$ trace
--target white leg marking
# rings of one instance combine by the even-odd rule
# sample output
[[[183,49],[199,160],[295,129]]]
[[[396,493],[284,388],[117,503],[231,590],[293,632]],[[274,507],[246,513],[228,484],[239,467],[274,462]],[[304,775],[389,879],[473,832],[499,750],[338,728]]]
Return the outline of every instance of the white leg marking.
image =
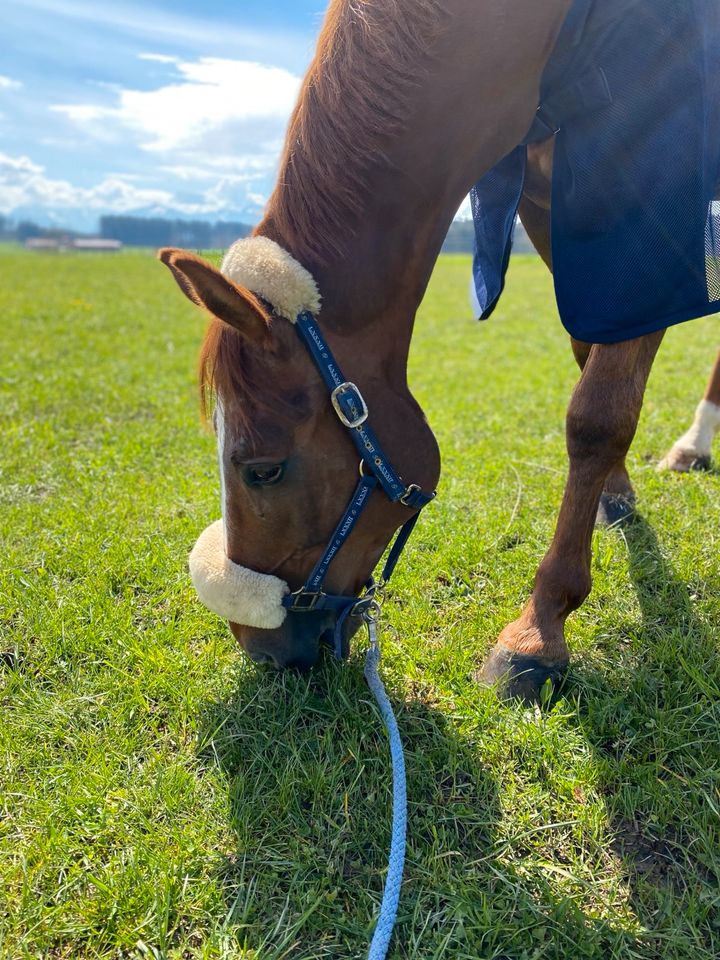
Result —
[[[712,442],[715,436],[720,430],[720,406],[706,400],[702,400],[696,409],[694,421],[690,429],[680,438],[676,442],[673,448],[681,452],[700,457],[706,457],[710,455]]]

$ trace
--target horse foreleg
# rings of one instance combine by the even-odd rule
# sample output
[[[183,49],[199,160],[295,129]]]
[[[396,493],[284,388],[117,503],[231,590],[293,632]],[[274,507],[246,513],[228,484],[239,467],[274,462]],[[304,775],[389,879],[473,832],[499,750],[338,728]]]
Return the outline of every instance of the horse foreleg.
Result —
[[[504,695],[530,700],[538,699],[541,687],[548,679],[558,682],[567,667],[570,655],[563,636],[566,617],[581,605],[591,590],[591,539],[599,502],[607,476],[623,459],[634,437],[649,372],[664,331],[619,344],[594,346],[589,350],[581,377],[575,389],[568,409],[566,430],[569,459],[569,474],[553,540],[537,571],[533,592],[520,617],[505,628],[479,674],[484,683],[499,684]]]
[[[552,140],[535,146],[534,150],[528,149],[528,182],[532,189],[531,193],[524,193],[519,206],[520,218],[532,243],[548,268],[552,272],[550,193],[550,172],[552,168]],[[607,526],[626,520],[635,512],[635,495],[623,456],[607,475],[597,511],[596,523]],[[571,339],[573,354],[582,372],[590,352],[591,344]]]
[[[636,498],[626,465],[626,459],[624,454],[617,463],[613,465],[606,477],[599,503],[595,523],[602,526],[610,526],[629,519],[634,514]],[[575,359],[581,371],[583,371],[593,345],[571,338],[571,345]]]
[[[704,397],[696,409],[693,424],[687,432],[679,438],[658,465],[658,470],[671,470],[677,472],[686,472],[693,469],[709,469],[711,460],[711,445],[715,436],[720,430],[720,352],[716,359]]]

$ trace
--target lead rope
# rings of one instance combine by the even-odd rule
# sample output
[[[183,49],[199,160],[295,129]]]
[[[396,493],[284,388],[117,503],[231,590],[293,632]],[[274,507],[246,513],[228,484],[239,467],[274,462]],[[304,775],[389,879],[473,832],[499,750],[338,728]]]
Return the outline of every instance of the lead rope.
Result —
[[[403,875],[406,847],[407,811],[407,793],[404,752],[396,719],[378,670],[381,653],[377,632],[377,623],[379,608],[375,603],[362,614],[368,629],[370,644],[366,655],[364,675],[381,713],[387,730],[391,753],[393,784],[392,829],[388,868],[379,915],[368,953],[368,960],[382,960],[386,957],[396,918]]]

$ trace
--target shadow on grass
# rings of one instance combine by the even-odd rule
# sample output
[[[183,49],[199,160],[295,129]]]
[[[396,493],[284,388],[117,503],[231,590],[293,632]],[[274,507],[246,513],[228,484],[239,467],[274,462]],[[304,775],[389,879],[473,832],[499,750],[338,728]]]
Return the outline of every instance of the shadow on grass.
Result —
[[[390,758],[383,725],[365,683],[359,658],[340,666],[329,657],[308,676],[243,670],[234,697],[207,710],[204,757],[217,763],[227,779],[231,820],[237,839],[237,851],[225,856],[220,871],[228,905],[228,930],[240,945],[256,950],[258,958],[343,958],[363,956],[372,934],[386,869],[392,799]],[[453,888],[463,860],[478,859],[492,844],[499,810],[495,783],[469,746],[456,737],[446,716],[422,703],[401,701],[389,691],[402,733],[408,770],[409,817],[408,856],[396,938],[398,956],[440,956],[438,945],[453,943],[462,924]],[[491,910],[485,896],[477,909]]]
[[[567,692],[577,699],[578,714],[585,737],[596,752],[614,837],[613,850],[622,860],[631,892],[633,909],[647,930],[639,957],[720,957],[720,862],[717,849],[718,829],[707,801],[717,791],[720,757],[717,749],[720,689],[715,635],[696,615],[687,585],[680,580],[662,551],[653,527],[639,514],[622,532],[628,548],[629,570],[641,611],[641,624],[619,624],[608,667],[602,669],[584,664],[574,670]]]
[[[367,948],[382,891],[389,840],[391,801],[391,770],[384,730],[364,681],[358,657],[340,667],[329,658],[309,676],[242,670],[232,699],[209,706],[205,718],[204,761],[218,766],[226,779],[236,850],[224,853],[218,872],[227,900],[226,932],[234,944],[265,960],[363,957]],[[573,896],[554,898],[542,870],[526,870],[530,850],[504,839],[500,831],[499,770],[487,767],[481,745],[467,731],[460,735],[440,703],[398,698],[390,691],[406,750],[410,812],[408,860],[392,957],[419,960],[561,960],[568,958],[651,957],[628,931],[583,913]]]

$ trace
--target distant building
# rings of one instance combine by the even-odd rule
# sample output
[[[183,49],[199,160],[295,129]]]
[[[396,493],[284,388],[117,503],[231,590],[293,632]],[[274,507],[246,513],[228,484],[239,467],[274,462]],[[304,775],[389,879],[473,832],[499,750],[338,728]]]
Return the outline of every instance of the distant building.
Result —
[[[116,252],[122,249],[123,244],[118,240],[105,238],[59,236],[33,236],[25,239],[24,243],[25,249],[41,252],[79,251],[86,252]]]
[[[190,221],[157,217],[151,218],[127,215],[103,215],[100,219],[100,235],[105,238],[114,238],[123,242],[126,246],[140,246],[154,248],[166,246],[177,246],[195,250],[221,249],[227,247],[237,239],[249,235],[251,226],[238,222],[224,222]]]
[[[102,238],[75,238],[71,244],[71,248],[77,250],[95,252],[116,252],[122,249],[123,245],[121,241],[116,239]]]
[[[28,237],[24,242],[25,249],[46,252],[58,252],[61,248],[61,242],[58,238],[34,237]]]

